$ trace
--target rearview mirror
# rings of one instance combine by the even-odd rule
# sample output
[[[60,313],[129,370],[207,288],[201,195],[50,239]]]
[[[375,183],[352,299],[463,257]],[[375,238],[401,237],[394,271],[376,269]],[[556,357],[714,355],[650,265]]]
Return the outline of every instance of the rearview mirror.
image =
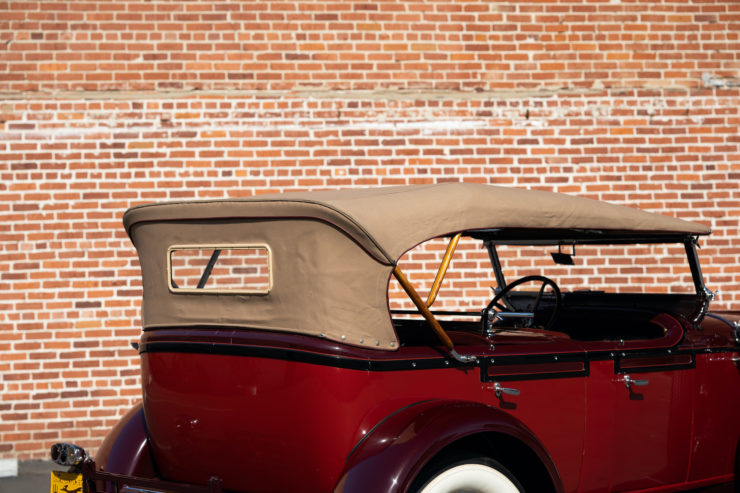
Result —
[[[551,255],[555,264],[562,265],[574,265],[573,257],[575,256],[575,242],[572,245],[572,254],[567,253],[563,253],[561,250],[562,245],[558,245],[558,252],[552,252]]]

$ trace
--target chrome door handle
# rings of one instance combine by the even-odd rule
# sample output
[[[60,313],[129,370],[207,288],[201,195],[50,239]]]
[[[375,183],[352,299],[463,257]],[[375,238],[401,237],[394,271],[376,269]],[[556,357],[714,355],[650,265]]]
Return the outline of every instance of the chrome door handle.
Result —
[[[632,379],[629,375],[625,375],[624,380],[624,382],[627,388],[631,390],[631,386],[646,386],[649,384],[649,380],[643,379]]]
[[[511,396],[516,396],[520,395],[520,390],[512,388],[508,388],[502,387],[497,381],[494,386],[494,392],[496,397],[500,398],[502,394],[513,395]]]

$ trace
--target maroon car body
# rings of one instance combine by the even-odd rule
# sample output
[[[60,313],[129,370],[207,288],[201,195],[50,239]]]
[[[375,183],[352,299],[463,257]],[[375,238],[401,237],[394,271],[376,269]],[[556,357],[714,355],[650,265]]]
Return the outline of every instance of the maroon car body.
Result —
[[[144,332],[138,345],[141,360],[143,399],[110,434],[94,459],[81,463],[88,491],[111,491],[115,484],[133,491],[346,492],[424,492],[430,478],[461,458],[486,457],[503,468],[522,492],[677,491],[733,481],[737,474],[740,437],[740,312],[708,313],[712,296],[704,286],[695,247],[706,227],[630,209],[553,194],[457,184],[440,186],[275,196],[228,205],[244,208],[238,214],[213,203],[170,204],[129,210],[124,222],[138,250],[144,275]],[[426,310],[415,289],[402,273],[397,259],[412,246],[432,238],[452,238],[442,264],[448,263],[461,236],[484,247],[497,283],[495,302],[469,310]],[[629,254],[632,245],[678,245],[686,266],[689,291],[677,293],[609,292],[593,289],[590,281],[573,281],[568,263],[580,264],[578,249],[602,252],[604,245]],[[336,317],[359,327],[375,317],[366,286],[353,281],[364,268],[319,240],[313,241],[291,224],[290,247],[278,244],[279,234],[251,237],[240,229],[269,228],[282,221],[301,221],[343,237],[341,245],[375,259],[385,278],[384,297],[391,274],[414,301],[414,310],[384,310],[392,328],[390,340],[375,339],[311,328]],[[251,281],[265,288],[230,293],[228,288],[205,292],[210,275],[218,277],[218,253],[230,249],[260,250],[273,274]],[[503,274],[522,271],[507,267],[501,251],[506,246],[559,252],[553,264],[570,284],[583,283],[582,289],[563,289],[532,264],[529,281],[542,288],[533,291],[506,282]],[[286,327],[269,327],[269,308],[250,319],[248,304],[275,295],[292,274],[300,300],[280,300]],[[320,299],[334,289],[356,291],[357,308]],[[327,276],[306,276],[296,263],[283,273],[278,269],[303,255]],[[198,287],[176,263],[181,251],[195,259]],[[394,232],[409,231],[409,239],[394,245],[377,232],[381,224]],[[447,265],[441,265],[433,292],[443,282]],[[329,216],[299,208],[306,206],[329,209]],[[432,217],[412,232],[408,224]],[[355,231],[334,217],[360,225]],[[212,307],[224,301],[223,313]]]

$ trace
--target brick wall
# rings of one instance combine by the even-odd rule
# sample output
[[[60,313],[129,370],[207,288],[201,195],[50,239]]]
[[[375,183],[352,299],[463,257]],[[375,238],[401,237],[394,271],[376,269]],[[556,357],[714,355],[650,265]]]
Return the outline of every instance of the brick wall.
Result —
[[[121,226],[121,213],[132,205],[160,200],[243,196],[285,190],[420,183],[459,180],[559,191],[635,206],[709,224],[716,231],[699,252],[709,286],[721,289],[717,307],[740,308],[740,119],[740,2],[582,1],[461,2],[442,0],[350,2],[126,1],[68,1],[0,2],[0,458],[40,458],[56,440],[74,441],[93,450],[124,410],[139,398],[138,359],[128,344],[139,337],[140,280],[136,255]]]
[[[298,88],[356,89],[427,88],[461,90],[621,87],[696,87],[703,70],[717,78],[737,76],[737,48],[740,5],[732,1],[671,2],[657,1],[527,1],[517,2],[389,1],[336,1],[301,2],[177,1],[19,1],[3,2],[3,36],[6,47],[1,69],[8,73],[3,86],[11,90],[152,90],[197,89],[290,90]]]

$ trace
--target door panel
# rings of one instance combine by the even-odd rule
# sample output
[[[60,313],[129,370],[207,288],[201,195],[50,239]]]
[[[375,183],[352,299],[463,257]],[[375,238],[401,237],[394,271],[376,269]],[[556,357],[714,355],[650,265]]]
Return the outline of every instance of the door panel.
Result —
[[[690,475],[690,480],[698,480],[728,475],[732,474],[737,446],[740,439],[740,368],[739,353],[725,352],[713,354],[701,354],[697,356],[695,432],[692,447],[693,451]]]
[[[684,482],[687,478],[689,462],[693,404],[693,384],[695,372],[691,355],[676,355],[627,357],[616,360],[613,381],[615,389],[616,418],[615,423],[616,436],[612,488],[618,491],[653,487]]]
[[[615,426],[615,386],[612,381],[614,373],[614,364],[612,360],[591,361],[586,393],[587,397],[586,428],[583,455],[583,465],[579,491],[583,493],[598,493],[610,491],[613,465],[613,457],[617,436]]]
[[[565,493],[573,493],[578,491],[583,451],[585,405],[585,389],[587,377],[587,366],[583,353],[568,355],[519,358],[513,357],[496,358],[494,363],[490,360],[484,360],[482,367],[482,390],[487,396],[487,403],[510,414],[522,422],[537,438],[550,455],[563,482]]]

